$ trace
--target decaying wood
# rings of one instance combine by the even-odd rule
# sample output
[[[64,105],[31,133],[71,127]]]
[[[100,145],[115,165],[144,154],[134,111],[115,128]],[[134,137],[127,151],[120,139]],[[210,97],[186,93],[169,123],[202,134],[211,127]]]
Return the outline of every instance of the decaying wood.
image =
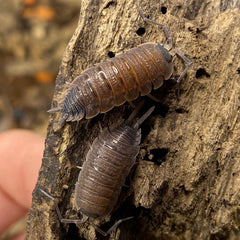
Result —
[[[194,62],[181,84],[179,98],[176,93],[177,87],[172,80],[165,82],[164,86],[152,94],[161,99],[153,116],[143,127],[143,136],[140,153],[138,157],[139,163],[132,175],[131,187],[125,191],[126,195],[120,207],[113,215],[110,226],[114,221],[127,216],[135,216],[135,218],[122,225],[110,235],[109,239],[162,239],[237,239],[240,235],[239,231],[240,223],[240,119],[239,115],[240,77],[240,4],[238,0],[227,1],[191,0],[168,1],[142,0],[139,4],[144,13],[156,21],[167,25],[175,43],[175,47],[181,50]],[[74,123],[66,124],[59,131],[53,132],[53,124],[59,120],[60,114],[51,114],[44,156],[37,184],[33,194],[32,206],[29,214],[26,239],[101,239],[91,225],[87,222],[76,227],[60,224],[52,201],[41,194],[38,188],[43,188],[50,193],[58,200],[61,211],[65,217],[77,217],[73,202],[74,194],[73,190],[79,171],[75,166],[82,165],[92,140],[99,134],[98,120],[105,127],[128,115],[131,109],[128,103],[123,106],[115,108],[104,116],[100,115],[92,120],[86,128],[86,121],[81,121],[77,129]],[[78,26],[64,54],[57,79],[53,106],[57,106],[65,87],[66,81],[71,82],[83,69],[108,58],[109,51],[116,54],[144,42],[166,42],[163,32],[156,27],[143,22],[136,9],[133,1],[92,1],[82,1]],[[179,59],[176,64],[178,75],[184,66]],[[145,28],[146,33],[140,36],[136,32],[140,27]],[[164,6],[167,10],[166,14],[161,14]],[[148,100],[146,105],[156,104]]]

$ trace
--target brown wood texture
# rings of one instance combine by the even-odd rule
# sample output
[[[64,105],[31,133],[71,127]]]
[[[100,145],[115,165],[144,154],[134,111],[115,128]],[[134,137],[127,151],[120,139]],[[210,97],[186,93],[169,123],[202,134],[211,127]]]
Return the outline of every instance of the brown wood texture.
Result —
[[[139,4],[145,15],[158,22],[167,25],[172,36],[175,47],[183,52],[192,60],[193,64],[180,85],[180,94],[177,98],[177,87],[173,80],[166,81],[162,87],[152,93],[162,101],[157,103],[146,100],[146,107],[156,104],[156,110],[149,120],[142,127],[143,137],[137,166],[131,177],[130,188],[126,188],[122,201],[113,215],[109,225],[101,225],[105,220],[98,221],[103,230],[112,225],[114,221],[124,217],[135,216],[132,220],[123,224],[106,239],[212,239],[239,239],[240,217],[240,119],[239,115],[240,77],[240,6],[239,0],[223,1],[198,0],[156,1],[141,0]],[[42,188],[55,196],[64,217],[78,218],[74,204],[74,189],[79,171],[76,166],[82,165],[90,145],[99,133],[99,120],[104,128],[122,118],[126,118],[132,110],[128,103],[124,105],[115,108],[106,114],[97,116],[86,126],[86,121],[82,120],[76,130],[76,123],[66,124],[57,131],[53,132],[53,124],[60,119],[60,114],[51,114],[46,141],[46,146],[37,184],[33,194],[32,206],[29,213],[26,239],[103,239],[88,222],[77,226],[73,225],[60,224],[52,201],[42,194],[38,189]],[[143,22],[135,6],[133,1],[102,1],[91,0],[81,2],[79,23],[74,34],[65,51],[57,78],[53,106],[56,107],[66,87],[65,82],[70,82],[85,69],[96,63],[107,59],[110,51],[116,54],[145,42],[166,42],[164,33],[155,26]],[[176,68],[175,75],[179,75],[184,66],[181,60],[176,60],[175,64]],[[140,36],[136,32],[140,27],[145,29],[146,33]]]

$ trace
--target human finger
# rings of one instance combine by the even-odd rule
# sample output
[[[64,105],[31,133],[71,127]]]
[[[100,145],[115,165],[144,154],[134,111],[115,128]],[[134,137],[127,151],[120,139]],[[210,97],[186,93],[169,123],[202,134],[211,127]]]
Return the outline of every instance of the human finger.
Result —
[[[37,180],[38,172],[40,167],[44,146],[44,137],[42,136],[27,130],[10,130],[0,134],[0,217],[0,233],[14,222],[21,218],[27,213],[29,208],[30,208],[32,196],[31,194]]]

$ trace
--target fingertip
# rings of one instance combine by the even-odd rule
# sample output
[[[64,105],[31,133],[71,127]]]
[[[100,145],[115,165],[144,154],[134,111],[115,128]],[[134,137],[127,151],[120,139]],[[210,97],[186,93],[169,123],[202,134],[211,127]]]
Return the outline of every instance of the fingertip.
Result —
[[[26,214],[27,209],[30,207],[31,203],[32,195],[32,191],[36,183],[43,153],[44,147],[44,137],[28,130],[23,130],[18,129],[6,131],[0,134],[0,193],[6,196],[8,200],[4,201],[5,211],[9,210],[10,212],[15,207],[17,210],[19,218]],[[3,197],[0,201],[0,206],[3,201]],[[7,214],[6,218],[11,218],[11,213],[9,217]]]
[[[26,236],[25,232],[24,234],[23,232],[22,234],[15,236],[9,239],[10,240],[24,240]]]
[[[0,233],[4,232],[6,229],[12,225],[12,223],[18,221],[22,216],[26,215],[28,210],[23,208],[20,206],[1,189],[0,190]]]

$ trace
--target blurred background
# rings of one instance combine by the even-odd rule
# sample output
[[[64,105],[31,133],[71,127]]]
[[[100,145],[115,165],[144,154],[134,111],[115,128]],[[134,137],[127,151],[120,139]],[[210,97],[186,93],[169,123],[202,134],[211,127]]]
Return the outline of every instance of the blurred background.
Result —
[[[46,135],[49,114],[46,111],[50,108],[53,95],[56,77],[63,53],[76,28],[79,16],[80,6],[80,0],[0,0],[0,132],[14,128],[22,128],[31,130],[44,136]],[[0,235],[0,239],[7,239],[11,236],[23,231],[25,227],[25,219],[22,219],[5,232]]]
[[[80,7],[80,0],[0,0],[0,93],[0,132],[13,128],[23,128],[32,130],[45,135],[48,123],[48,113],[46,112],[50,107],[52,99],[56,77],[63,53],[77,25]]]

